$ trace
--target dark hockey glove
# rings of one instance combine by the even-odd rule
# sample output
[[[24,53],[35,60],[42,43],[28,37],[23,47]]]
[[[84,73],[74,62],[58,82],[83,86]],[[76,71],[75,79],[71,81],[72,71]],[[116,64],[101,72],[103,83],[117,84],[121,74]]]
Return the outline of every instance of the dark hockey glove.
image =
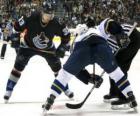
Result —
[[[20,45],[20,33],[13,33],[10,37],[11,43],[11,47],[14,48],[18,48]]]
[[[68,51],[70,47],[66,45],[61,44],[57,49],[56,52],[56,56],[61,57],[59,58],[63,58],[65,55],[65,51]]]
[[[130,41],[129,37],[125,34],[120,34],[116,35],[116,36],[118,44],[121,48],[125,48],[129,45]]]
[[[94,75],[96,74],[92,75],[92,76],[89,80],[89,82],[95,84],[95,88],[99,88],[101,85],[103,81],[103,78],[98,75]]]

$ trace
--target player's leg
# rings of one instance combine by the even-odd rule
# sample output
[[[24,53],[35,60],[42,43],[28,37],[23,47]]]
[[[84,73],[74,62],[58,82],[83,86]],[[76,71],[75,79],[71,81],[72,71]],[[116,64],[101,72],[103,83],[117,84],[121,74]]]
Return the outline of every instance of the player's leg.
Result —
[[[118,52],[116,55],[116,59],[118,64],[124,73],[128,73],[127,72],[129,69],[131,65],[132,61],[136,55],[138,51],[140,46],[140,42],[139,38],[140,36],[140,32],[138,32],[135,30],[130,37],[131,41],[129,45],[125,48],[119,51]],[[116,92],[118,92],[118,94],[117,94],[119,99],[117,101],[113,101],[111,104],[115,106],[115,104],[124,105],[122,104],[127,104],[128,102],[126,98],[124,96],[117,88],[116,86]]]
[[[113,79],[109,78],[110,87],[109,92],[108,94],[104,95],[104,102],[108,103],[112,103],[110,102],[115,101],[119,99],[118,96],[119,98],[118,93],[118,91],[121,93],[117,86],[116,85]]]
[[[140,32],[139,32],[135,29],[132,33],[130,37],[130,41],[131,40],[128,46],[127,47],[122,49],[118,51],[115,57],[118,64],[123,72],[126,74],[129,69],[131,65],[132,61],[136,55],[140,47],[140,39],[139,41],[140,36]],[[127,99],[125,97],[118,89],[115,85],[113,80],[111,81],[114,83],[111,83],[111,86],[114,86],[115,89],[113,90],[117,92],[117,95],[119,99],[117,101],[113,101],[112,104],[112,105],[115,104],[121,104],[119,105],[127,103]]]
[[[15,62],[14,67],[11,72],[9,78],[7,82],[6,88],[6,92],[4,96],[4,99],[6,103],[7,103],[12,94],[13,91],[15,86],[19,80],[21,76],[21,72],[23,71],[29,60],[32,55],[31,51],[30,53],[29,50],[30,49],[20,48],[18,54],[17,54]]]
[[[80,45],[76,45],[76,47],[70,56],[61,70],[60,70],[58,75],[54,81],[51,87],[51,91],[50,95],[47,99],[46,103],[43,105],[46,110],[49,110],[50,108],[54,102],[55,98],[59,96],[62,92],[66,90],[66,86],[73,76],[78,74],[83,68],[90,63],[90,49],[88,47],[84,47],[84,44],[83,47],[80,43]],[[79,59],[80,57],[80,61]]]
[[[117,65],[115,61],[115,59],[112,53],[112,52],[108,46],[100,45],[97,50],[98,54],[97,58],[96,58],[99,65],[109,74],[110,78],[114,80],[116,85],[122,93],[126,98],[130,104],[132,108],[133,107],[136,107],[137,105],[136,100],[135,102],[135,98],[131,89],[130,84],[127,78],[127,74],[126,76],[122,71]]]
[[[46,59],[46,60],[48,63],[48,64],[54,73],[55,78],[57,76],[59,71],[61,68],[61,62],[59,58],[54,55],[50,54],[48,54],[44,53],[46,54],[42,56]],[[67,83],[66,88],[66,89],[64,93],[66,93],[64,94],[70,98],[73,98],[74,97],[74,93],[69,89],[69,85]]]

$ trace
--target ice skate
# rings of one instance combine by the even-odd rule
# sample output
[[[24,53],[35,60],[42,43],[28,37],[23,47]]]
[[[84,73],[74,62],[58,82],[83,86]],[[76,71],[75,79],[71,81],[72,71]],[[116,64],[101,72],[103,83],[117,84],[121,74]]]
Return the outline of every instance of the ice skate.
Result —
[[[108,95],[104,95],[104,102],[106,103],[110,103],[114,101],[117,101],[118,100],[117,96],[114,96],[110,94],[106,94]]]
[[[0,59],[4,59],[3,55],[2,57],[1,55]]]
[[[129,100],[125,99],[119,99],[116,101],[112,101],[111,104],[112,106],[110,107],[114,110],[125,110],[130,109],[129,104]]]
[[[112,107],[110,107],[114,110],[121,110],[119,109],[125,110],[129,109],[134,108],[134,110],[136,110],[137,104],[136,99],[135,101],[135,97],[132,92],[129,92],[128,94],[128,98],[126,99],[120,99],[116,101],[111,102]]]
[[[12,91],[6,91],[5,95],[4,96],[4,103],[7,104],[12,94]]]
[[[49,98],[48,96],[46,103],[42,105],[43,110],[43,114],[46,114],[49,109],[50,111],[50,109],[53,104],[56,97],[55,96],[51,94]]]

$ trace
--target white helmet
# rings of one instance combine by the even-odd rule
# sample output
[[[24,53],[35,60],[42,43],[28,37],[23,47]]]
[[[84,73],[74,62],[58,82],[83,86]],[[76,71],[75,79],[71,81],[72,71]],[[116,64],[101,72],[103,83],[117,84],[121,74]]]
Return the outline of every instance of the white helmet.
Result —
[[[86,24],[79,24],[76,26],[75,33],[76,35],[80,35],[86,32],[87,32],[88,28]]]

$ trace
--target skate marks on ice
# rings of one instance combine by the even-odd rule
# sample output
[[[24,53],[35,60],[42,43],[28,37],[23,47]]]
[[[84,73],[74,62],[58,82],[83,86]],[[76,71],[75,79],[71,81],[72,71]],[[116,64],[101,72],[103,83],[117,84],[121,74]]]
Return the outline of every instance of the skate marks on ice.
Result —
[[[106,116],[110,115],[113,116],[111,115],[122,116],[120,115],[126,116],[124,115],[128,116],[129,114],[137,116],[140,115],[140,114],[133,109],[121,110],[122,109],[117,110],[113,110],[112,111],[111,106],[110,104],[102,103],[98,103],[94,104],[95,103],[91,104],[85,104],[82,108],[78,109],[69,109],[65,106],[61,104],[55,104],[48,112],[44,112],[40,115],[43,116],[94,116],[92,115],[99,116],[103,115]]]

